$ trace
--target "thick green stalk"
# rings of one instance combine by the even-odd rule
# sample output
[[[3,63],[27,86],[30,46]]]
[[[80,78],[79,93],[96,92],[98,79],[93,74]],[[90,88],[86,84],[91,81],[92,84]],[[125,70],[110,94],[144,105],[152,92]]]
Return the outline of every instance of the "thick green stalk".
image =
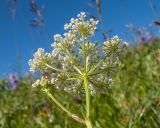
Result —
[[[86,96],[86,118],[89,118],[90,114],[90,94],[88,85],[88,81],[86,77],[88,76],[84,76],[84,84]]]
[[[86,64],[87,60],[87,55],[85,47],[85,39],[83,34],[82,33],[82,37],[83,49],[83,54],[84,66],[84,70],[83,75],[84,85],[86,97],[86,116],[85,123],[87,128],[92,128],[92,126],[90,120],[90,92],[89,87],[88,80],[87,76],[88,78],[87,71],[87,62]]]
[[[86,56],[85,43],[85,39],[83,34],[82,33],[82,37],[83,49],[83,53],[84,67],[83,80],[84,78],[84,84],[86,96],[86,118],[89,118],[90,108],[90,97],[88,85],[87,75],[86,60]]]
[[[90,120],[88,119],[86,119],[85,122],[87,128],[93,128]]]

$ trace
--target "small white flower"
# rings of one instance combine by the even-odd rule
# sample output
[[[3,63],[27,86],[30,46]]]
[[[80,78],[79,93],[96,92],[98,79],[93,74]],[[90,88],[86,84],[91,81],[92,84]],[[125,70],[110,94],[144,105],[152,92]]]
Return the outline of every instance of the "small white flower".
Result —
[[[130,43],[124,42],[124,45],[128,46],[129,44]]]
[[[82,19],[86,17],[86,16],[85,12],[82,12],[76,16],[80,19]]]
[[[40,85],[40,80],[38,78],[35,83],[32,84],[32,87],[36,87]]]
[[[55,47],[55,46],[57,43],[58,42],[53,42],[51,45],[51,47]]]
[[[51,84],[54,84],[56,80],[57,79],[53,78],[51,80]]]
[[[71,18],[70,22],[73,23],[74,23],[74,20],[76,19],[72,18]]]
[[[71,24],[66,23],[64,26],[65,31],[66,30],[70,28],[71,26]]]
[[[118,41],[120,40],[118,36],[116,35],[111,39]]]
[[[56,34],[55,36],[54,34],[54,40],[57,41],[61,41],[62,38],[60,34]]]

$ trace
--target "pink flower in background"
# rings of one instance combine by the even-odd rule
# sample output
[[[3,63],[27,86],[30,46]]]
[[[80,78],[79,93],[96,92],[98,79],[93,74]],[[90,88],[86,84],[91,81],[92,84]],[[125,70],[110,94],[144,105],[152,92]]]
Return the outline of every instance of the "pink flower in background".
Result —
[[[152,35],[148,32],[146,33],[145,34],[145,35],[140,38],[140,42],[151,42],[153,39]]]
[[[152,35],[149,33],[147,33],[146,36],[146,40],[149,42],[151,42],[153,39]]]
[[[141,37],[140,40],[140,42],[145,42],[145,37]]]

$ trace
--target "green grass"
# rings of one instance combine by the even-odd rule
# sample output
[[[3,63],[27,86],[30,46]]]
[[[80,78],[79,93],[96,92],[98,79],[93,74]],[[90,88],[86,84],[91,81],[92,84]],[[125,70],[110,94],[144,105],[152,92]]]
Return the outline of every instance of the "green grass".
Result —
[[[139,44],[128,49],[128,50],[122,58],[122,64],[121,68],[117,71],[114,77],[115,82],[110,88],[106,94],[96,95],[91,97],[91,119],[93,123],[96,128],[160,128],[160,60],[160,45],[158,40],[154,40],[151,44]],[[15,90],[5,91],[3,86],[8,86],[3,79],[0,83],[0,128],[66,128],[84,128],[85,126],[76,122],[63,112],[54,104],[40,91],[32,88],[30,80],[22,77],[19,81],[19,88]],[[82,109],[84,109],[85,102],[81,96],[81,101],[74,98],[75,96],[70,95],[64,92],[56,92],[56,97],[68,108],[72,111],[78,113],[82,113]]]

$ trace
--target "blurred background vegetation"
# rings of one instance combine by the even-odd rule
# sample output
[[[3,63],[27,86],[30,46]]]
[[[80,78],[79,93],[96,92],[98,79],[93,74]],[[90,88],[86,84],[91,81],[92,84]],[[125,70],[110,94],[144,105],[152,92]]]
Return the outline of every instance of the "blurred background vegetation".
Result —
[[[158,39],[154,39],[152,42],[148,43],[142,42],[144,43],[137,44],[129,48],[128,50],[122,58],[122,64],[121,68],[117,71],[114,77],[114,84],[110,88],[106,94],[96,95],[91,97],[91,116],[92,121],[97,128],[159,128],[160,124],[160,68],[160,42]],[[13,83],[6,79],[0,81],[0,126],[3,128],[27,128],[31,127],[36,128],[71,128],[78,127],[76,128],[85,127],[78,124],[56,106],[41,92],[31,87],[31,84],[34,79],[35,78],[29,73],[15,81],[17,86],[16,88],[13,88]],[[79,111],[79,113],[82,112],[80,108],[84,106],[85,102],[78,97],[67,94],[64,92],[56,92],[56,95],[61,102],[68,108],[75,112]]]
[[[128,49],[121,58],[121,66],[114,75],[114,84],[110,86],[109,91],[105,94],[99,94],[91,97],[91,119],[93,123],[96,128],[160,128],[160,39],[150,31],[147,31],[142,28],[135,28],[133,25],[129,24],[127,26],[132,34],[133,38],[132,42],[128,42]],[[45,94],[34,88],[30,85],[35,81],[36,77],[29,73],[25,73],[24,75],[20,75],[14,72],[7,75],[0,80],[0,128],[83,128],[83,125],[79,124],[69,117],[47,98]],[[84,107],[85,101],[79,97],[68,94],[64,92],[56,92],[55,94],[58,99],[68,108],[74,112],[81,113],[81,109]],[[101,13],[100,0],[96,0],[95,4],[97,12],[96,14],[92,14],[88,13],[88,16],[97,18],[101,21],[98,29],[102,35],[103,39],[106,40],[107,36],[112,30],[104,31],[103,24],[103,20],[101,17]],[[32,21],[30,24],[31,26],[36,25],[40,25],[44,22],[40,14],[37,13],[38,21]],[[35,7],[35,3],[32,3],[31,7],[33,12],[38,13]],[[154,13],[156,12],[150,0],[149,3]],[[153,22],[157,25],[160,24],[157,20]],[[90,7],[93,7],[93,4],[89,4]]]

